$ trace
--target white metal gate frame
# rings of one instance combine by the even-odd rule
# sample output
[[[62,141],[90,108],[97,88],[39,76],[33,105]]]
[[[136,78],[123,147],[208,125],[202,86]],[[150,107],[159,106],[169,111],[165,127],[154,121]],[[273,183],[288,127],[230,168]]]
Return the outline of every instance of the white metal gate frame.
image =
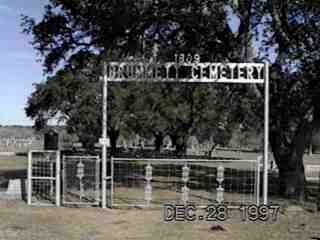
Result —
[[[33,203],[32,200],[32,190],[33,180],[47,180],[51,182],[55,181],[55,186],[51,186],[52,188],[55,187],[55,205],[59,207],[61,203],[60,199],[61,195],[60,183],[61,185],[60,178],[60,173],[61,169],[60,162],[60,151],[48,151],[34,150],[30,150],[28,154],[28,168],[27,185],[28,189],[27,194],[27,201],[29,205],[35,205],[40,206],[38,205],[50,206],[54,204],[40,203]],[[51,171],[50,176],[33,176],[33,159],[32,157],[33,153],[42,153],[47,154],[54,153],[56,154],[55,169],[55,175],[54,177]]]
[[[107,137],[107,108],[108,82],[135,81],[143,81],[174,82],[187,82],[224,83],[259,84],[264,83],[264,142],[263,165],[263,204],[268,204],[268,154],[269,132],[269,63],[227,63],[227,65],[239,66],[258,66],[264,69],[263,79],[256,79],[240,77],[236,79],[217,78],[218,79],[202,78],[199,79],[193,78],[188,79],[184,78],[179,79],[178,72],[178,67],[182,66],[193,67],[203,66],[206,67],[212,65],[226,65],[225,63],[200,63],[200,57],[197,55],[198,62],[193,63],[189,62],[181,62],[153,63],[154,67],[155,77],[149,76],[147,80],[143,74],[142,80],[132,74],[134,68],[124,68],[125,65],[131,66],[132,62],[109,62],[104,65],[103,88],[103,99],[102,114],[103,112],[102,137],[99,141],[102,146],[102,208],[107,208],[107,181],[111,181],[111,186],[112,184],[113,175],[107,176],[107,147],[109,144],[109,140]],[[168,67],[176,67],[176,78],[164,78],[158,75],[158,67],[164,67],[168,73]],[[146,66],[146,62],[133,62],[136,66],[142,67]],[[144,68],[143,73],[144,75],[146,70]],[[137,70],[135,71],[141,71],[141,68]]]
[[[67,205],[100,205],[101,201],[100,196],[101,188],[100,183],[101,183],[100,179],[101,175],[100,170],[100,164],[101,162],[99,156],[76,156],[64,155],[61,163],[61,155],[60,151],[40,150],[31,150],[28,154],[28,160],[27,183],[27,202],[29,205],[44,206],[50,206],[57,205],[55,206]],[[83,202],[67,201],[65,197],[66,195],[66,171],[65,173],[66,165],[66,159],[81,159],[86,160],[95,161],[95,187],[96,197],[94,202]],[[33,190],[34,181],[45,181],[49,182],[50,192],[55,195],[54,204],[48,203],[43,203],[39,201],[35,202],[34,203],[33,198],[34,188]],[[46,168],[37,170],[36,168],[41,168],[41,166],[34,166],[40,162],[50,162],[46,160],[42,161],[36,161],[33,157],[35,153],[46,155],[55,154],[55,160],[50,163],[50,171]],[[37,174],[33,175],[36,172],[41,172],[40,176],[37,176]],[[51,168],[55,165],[55,169]],[[61,187],[61,182],[62,184],[62,190]]]
[[[67,155],[63,155],[62,162],[62,204],[65,205],[88,205],[92,206],[101,204],[100,203],[100,175],[101,177],[100,170],[100,160],[99,156],[85,156]],[[73,201],[69,201],[66,199],[67,193],[67,161],[80,162],[86,162],[90,161],[95,162],[95,170],[94,168],[95,174],[95,201]],[[85,169],[83,169],[83,174],[85,171]],[[84,168],[86,167],[84,164]]]
[[[218,165],[223,166],[223,164],[238,163],[246,163],[248,164],[253,163],[255,167],[250,170],[254,170],[254,187],[253,191],[254,201],[246,204],[256,204],[258,207],[260,204],[260,176],[262,156],[261,155],[255,160],[246,160],[242,159],[232,160],[227,160],[195,159],[167,159],[137,158],[119,158],[111,157],[111,167],[112,175],[114,172],[114,166],[115,162],[120,161],[125,161],[129,162],[131,161],[138,162],[142,162],[146,164],[146,166],[151,166],[155,164],[171,163],[175,165],[180,164],[178,165],[186,167],[194,166],[198,164],[210,164],[215,164],[218,171]],[[150,192],[149,200],[145,199],[145,203],[131,204],[124,204],[114,203],[114,193],[113,180],[112,178],[111,190],[110,188],[111,204],[112,207],[140,207],[144,208],[147,207],[151,207],[152,191]],[[151,173],[145,168],[145,178],[144,176],[145,184],[145,190],[148,184],[153,185],[151,184],[152,174],[152,166],[151,169]],[[182,190],[183,192],[183,187],[186,187],[189,180],[185,180],[182,179],[183,184]],[[204,208],[208,205],[202,205],[200,204],[196,206],[200,208]],[[238,205],[231,205],[227,208],[238,208]],[[189,169],[186,177],[188,179],[189,179]],[[145,191],[145,197],[147,193]],[[183,179],[184,172],[182,176]],[[219,185],[221,188],[221,183]],[[156,205],[152,207],[157,207]]]

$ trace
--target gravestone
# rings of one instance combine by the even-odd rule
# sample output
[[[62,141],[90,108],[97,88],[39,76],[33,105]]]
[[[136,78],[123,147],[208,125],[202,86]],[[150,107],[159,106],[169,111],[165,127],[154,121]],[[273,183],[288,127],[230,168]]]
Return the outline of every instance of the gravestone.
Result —
[[[171,139],[168,135],[166,135],[163,140],[163,144],[165,149],[168,150],[173,147],[173,145]]]
[[[55,130],[51,129],[44,134],[44,150],[58,150],[59,148],[59,135]]]
[[[11,179],[13,180],[9,180],[9,182],[7,190],[5,192],[1,192],[0,197],[1,199],[10,200],[21,200],[22,198],[22,188],[21,179]]]
[[[187,155],[200,155],[199,152],[199,144],[198,139],[194,136],[190,136],[187,141]]]

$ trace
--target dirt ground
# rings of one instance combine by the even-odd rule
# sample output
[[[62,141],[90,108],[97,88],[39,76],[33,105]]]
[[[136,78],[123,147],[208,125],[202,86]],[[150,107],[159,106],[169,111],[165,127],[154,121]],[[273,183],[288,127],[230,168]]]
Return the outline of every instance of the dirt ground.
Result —
[[[31,207],[22,201],[8,201],[0,200],[0,240],[96,240],[117,239],[121,240],[138,239],[151,239],[155,240],[166,239],[170,240],[176,239],[187,240],[196,239],[225,240],[229,239],[242,240],[262,240],[277,239],[281,240],[290,239],[320,239],[320,214],[303,211],[288,211],[282,208],[276,222],[269,221],[268,223],[260,222],[241,221],[240,213],[236,211],[231,212],[229,220],[222,222],[198,221],[186,222],[178,222],[174,221],[169,223],[163,220],[163,213],[161,209],[146,210],[138,209],[106,209],[87,207],[89,208],[41,207]],[[26,173],[26,157],[14,157],[13,159],[5,158],[0,158],[0,177],[6,179],[13,179],[19,177],[25,177]],[[314,164],[318,161],[314,155],[313,158],[306,159]],[[212,230],[217,224],[222,227]]]
[[[209,222],[205,221],[183,222],[165,222],[163,218],[163,214],[161,209],[146,210],[147,209],[118,209],[82,208],[31,207],[20,201],[0,201],[0,240],[74,240],[111,240],[116,239],[120,240],[131,239],[153,239],[157,240],[164,239],[179,239],[183,240],[200,239],[208,239],[225,240],[233,239],[237,240],[292,239],[303,239],[300,235],[304,235],[306,240],[312,237],[320,237],[320,232],[316,233],[318,226],[320,229],[320,216],[309,213],[299,213],[299,218],[285,211],[282,211],[275,222],[270,221],[266,223],[260,222],[245,222],[241,221],[240,215],[235,211],[231,213],[229,219],[224,222]],[[306,223],[313,219],[319,220],[312,225],[306,230]],[[213,226],[218,224],[223,229],[212,230]],[[302,219],[296,223],[292,219],[292,215],[296,219]],[[300,238],[290,238],[290,235],[297,236],[298,233]]]

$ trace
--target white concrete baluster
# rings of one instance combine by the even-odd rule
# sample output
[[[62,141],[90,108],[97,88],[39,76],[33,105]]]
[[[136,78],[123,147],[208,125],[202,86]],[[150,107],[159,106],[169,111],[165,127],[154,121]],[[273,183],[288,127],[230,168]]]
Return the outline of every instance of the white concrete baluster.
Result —
[[[223,202],[224,198],[224,188],[222,188],[222,183],[224,180],[224,168],[223,166],[219,166],[217,169],[217,181],[219,185],[218,186],[216,190],[217,190],[217,194],[216,199],[219,204]]]
[[[190,168],[185,164],[182,169],[182,180],[183,184],[182,191],[181,199],[184,204],[186,204],[188,202],[189,198],[189,188],[187,187],[187,183],[189,180],[189,178]]]
[[[145,167],[145,177],[146,183],[144,191],[145,197],[144,197],[146,202],[146,206],[150,206],[150,203],[152,199],[152,188],[151,184],[152,176],[152,167],[150,163]]]
[[[77,175],[76,175],[79,180],[80,196],[79,194],[80,200],[81,201],[82,201],[83,195],[83,184],[82,180],[84,176],[84,165],[81,160],[80,160],[78,164],[77,165]]]

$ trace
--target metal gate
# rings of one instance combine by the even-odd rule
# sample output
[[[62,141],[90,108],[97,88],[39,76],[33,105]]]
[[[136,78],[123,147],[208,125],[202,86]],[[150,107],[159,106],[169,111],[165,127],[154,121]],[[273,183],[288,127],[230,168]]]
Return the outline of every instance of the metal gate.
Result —
[[[28,167],[28,204],[41,205],[60,205],[60,199],[63,205],[80,205],[103,206],[103,196],[107,207],[139,205],[147,206],[156,205],[170,202],[179,203],[191,202],[200,205],[223,202],[229,205],[260,203],[260,168],[261,156],[256,160],[217,160],[195,159],[147,159],[111,158],[107,165],[105,177],[101,168],[101,159],[97,156],[63,156],[60,163],[60,151],[30,151]],[[62,189],[62,195],[60,191],[60,185]]]
[[[99,205],[101,197],[100,190],[101,189],[100,182],[100,158],[97,156],[63,156],[62,167],[62,183],[63,181],[62,203],[66,205],[68,204],[81,205]]]
[[[60,151],[43,151],[30,151],[28,155],[28,204],[33,205],[55,205],[60,206]]]
[[[225,204],[229,207],[237,208],[242,205],[260,205],[260,168],[261,156],[255,160],[233,159],[176,159],[126,158],[111,158],[111,164],[115,166],[112,172],[111,193],[112,206],[119,207],[123,206],[128,207],[132,206],[137,207],[159,207],[165,204],[192,204],[200,207],[207,206],[211,204]]]

